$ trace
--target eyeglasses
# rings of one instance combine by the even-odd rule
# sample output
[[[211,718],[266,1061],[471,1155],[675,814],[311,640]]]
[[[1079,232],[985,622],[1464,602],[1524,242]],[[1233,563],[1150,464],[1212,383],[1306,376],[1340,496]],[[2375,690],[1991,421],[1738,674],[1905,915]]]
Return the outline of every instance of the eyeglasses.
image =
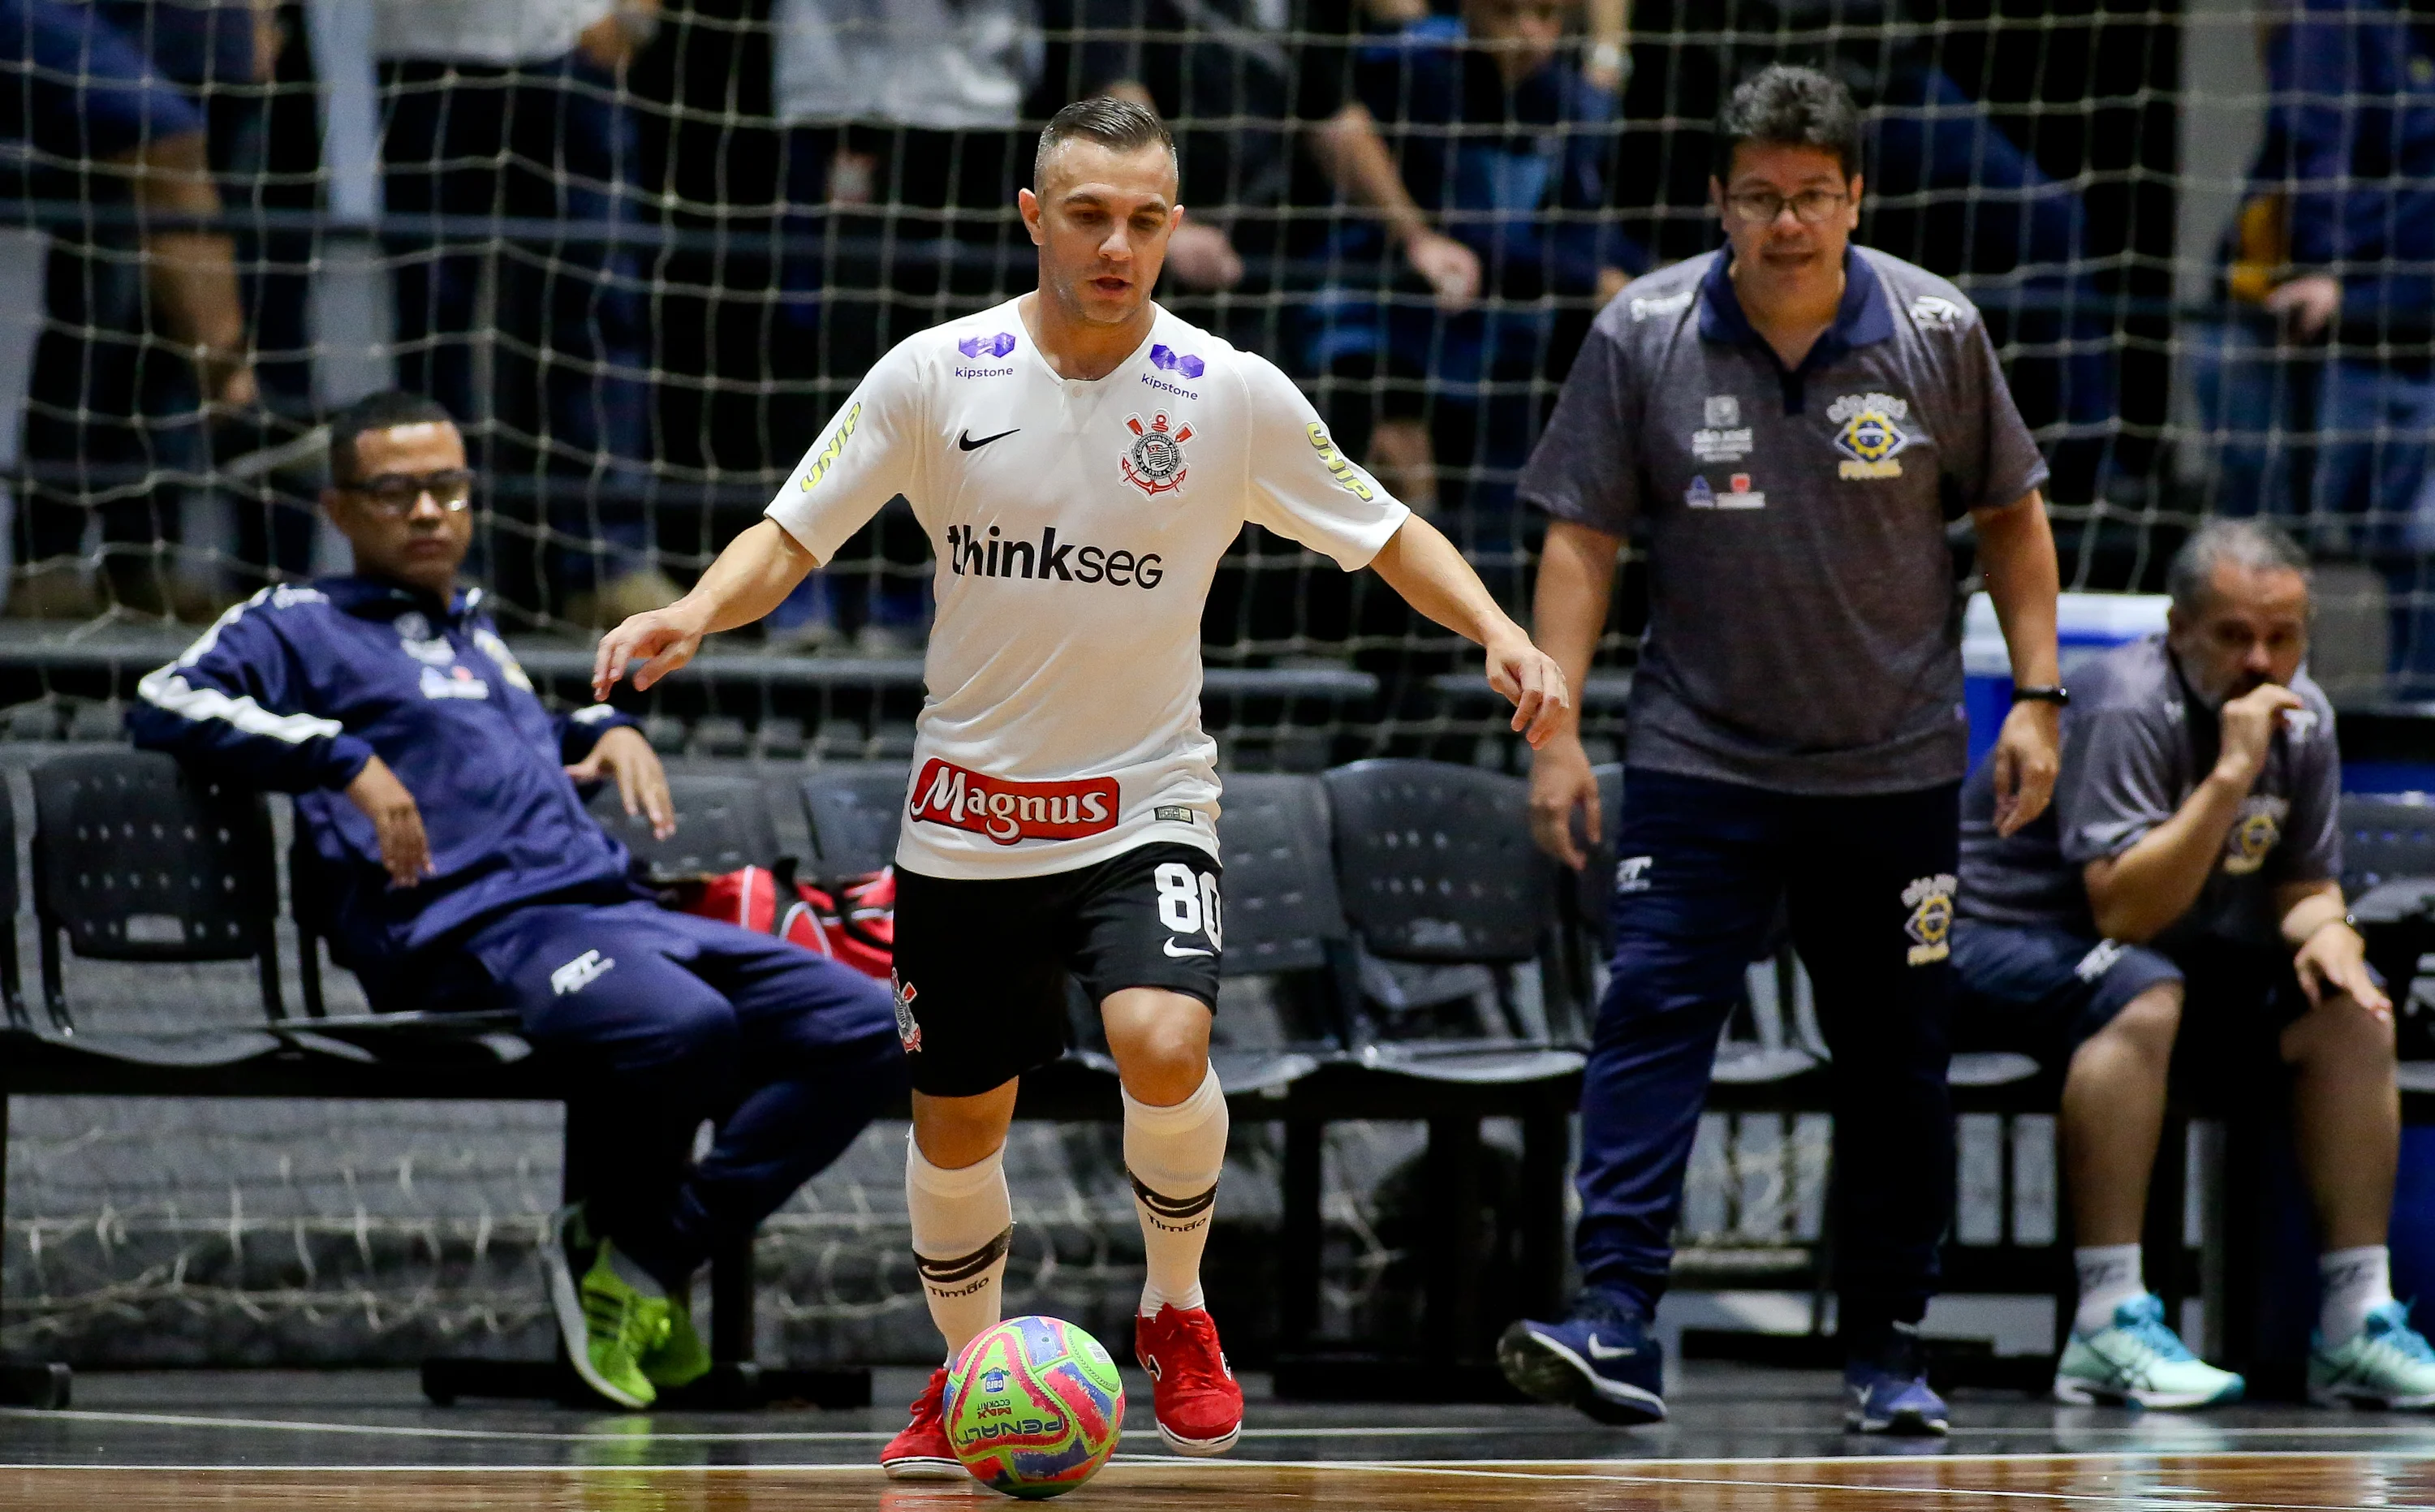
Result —
[[[1812,188],[1787,198],[1766,190],[1742,191],[1725,197],[1728,208],[1745,223],[1759,226],[1772,224],[1788,205],[1800,222],[1809,226],[1822,223],[1850,198],[1844,192]]]
[[[346,486],[347,490],[366,500],[377,512],[399,519],[409,515],[426,493],[441,510],[451,513],[463,511],[469,507],[475,475],[468,470],[458,469],[421,474],[381,474]]]

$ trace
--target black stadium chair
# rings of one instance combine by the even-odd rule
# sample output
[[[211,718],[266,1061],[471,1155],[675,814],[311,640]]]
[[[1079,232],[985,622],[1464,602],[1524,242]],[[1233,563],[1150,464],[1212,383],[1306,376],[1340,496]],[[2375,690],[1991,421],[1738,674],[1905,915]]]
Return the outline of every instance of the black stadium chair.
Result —
[[[830,765],[801,780],[800,792],[814,851],[812,873],[832,880],[867,874],[892,866],[911,776],[908,766],[875,763]]]
[[[268,814],[261,796],[196,776],[164,754],[124,750],[74,755],[44,763],[30,774],[37,816],[31,849],[41,976],[49,1040],[73,1044],[79,1054],[159,1066],[228,1066],[277,1051],[281,1041],[262,1028],[182,1025],[139,1032],[79,1032],[69,1002],[61,942],[79,958],[188,963],[255,960],[261,1004],[268,1022],[284,1020],[274,921],[278,898]]]
[[[614,782],[604,782],[589,802],[590,811],[608,832],[625,843],[654,882],[728,873],[748,866],[773,866],[781,850],[762,782],[751,776],[671,775],[668,780],[677,823],[676,833],[665,841],[655,838],[648,816],[627,815]]]

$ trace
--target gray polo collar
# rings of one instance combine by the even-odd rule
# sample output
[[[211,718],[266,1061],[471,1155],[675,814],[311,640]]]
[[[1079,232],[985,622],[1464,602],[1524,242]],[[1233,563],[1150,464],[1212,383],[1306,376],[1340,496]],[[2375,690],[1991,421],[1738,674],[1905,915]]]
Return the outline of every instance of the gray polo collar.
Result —
[[[1786,415],[1799,415],[1805,408],[1806,378],[1839,361],[1855,349],[1891,338],[1895,325],[1883,284],[1867,259],[1847,245],[1843,266],[1845,285],[1835,319],[1809,351],[1798,369],[1787,370],[1773,350],[1749,322],[1729,274],[1733,256],[1730,246],[1714,254],[1701,284],[1700,334],[1702,340],[1754,348],[1778,374]]]

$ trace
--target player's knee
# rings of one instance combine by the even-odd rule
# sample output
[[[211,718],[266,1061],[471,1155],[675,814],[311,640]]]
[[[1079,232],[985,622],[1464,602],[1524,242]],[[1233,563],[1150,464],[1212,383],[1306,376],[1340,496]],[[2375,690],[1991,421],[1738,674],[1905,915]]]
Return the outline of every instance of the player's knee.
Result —
[[[1193,1095],[1207,1074],[1211,1013],[1206,1005],[1183,994],[1150,989],[1129,989],[1113,994],[1103,1005],[1103,1020],[1124,1086],[1137,1100],[1155,1106],[1172,1105]]]
[[[2391,1017],[2370,1014],[2347,994],[2327,990],[2321,1003],[2285,1032],[2286,1059],[2306,1067],[2372,1076],[2387,1074],[2396,1059],[2395,1036]]]
[[[2169,1060],[2182,1020],[2183,988],[2178,982],[2159,983],[2137,995],[2099,1032],[2099,1038],[2136,1053],[2141,1058],[2161,1067]]]

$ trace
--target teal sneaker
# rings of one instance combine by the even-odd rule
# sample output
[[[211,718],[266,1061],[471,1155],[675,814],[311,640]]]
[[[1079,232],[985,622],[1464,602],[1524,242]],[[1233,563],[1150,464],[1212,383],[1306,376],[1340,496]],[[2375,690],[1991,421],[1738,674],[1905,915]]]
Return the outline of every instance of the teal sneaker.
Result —
[[[671,1329],[669,1300],[647,1297],[617,1276],[611,1263],[613,1246],[605,1237],[594,1244],[579,1203],[554,1212],[543,1247],[552,1305],[569,1360],[582,1380],[601,1396],[620,1407],[645,1408],[656,1400],[657,1390],[641,1367],[642,1358],[664,1345]],[[588,1263],[579,1277],[576,1268],[588,1252]]]
[[[666,1392],[689,1385],[709,1372],[714,1363],[691,1318],[690,1299],[672,1296],[668,1300],[667,1331],[662,1343],[641,1358],[642,1374],[660,1391]]]
[[[2118,1304],[2108,1326],[2085,1334],[2075,1328],[2061,1357],[2053,1385],[2055,1400],[2071,1405],[2129,1404],[2160,1409],[2186,1409],[2239,1400],[2246,1385],[2242,1376],[2212,1366],[2198,1358],[2165,1322],[2162,1300],[2150,1293]]]
[[[2316,1401],[2399,1409],[2435,1408],[2435,1351],[2425,1336],[2409,1326],[2408,1306],[2392,1300],[2370,1312],[2360,1332],[2338,1347],[2328,1349],[2320,1335],[2313,1339],[2309,1367],[2309,1395]]]

